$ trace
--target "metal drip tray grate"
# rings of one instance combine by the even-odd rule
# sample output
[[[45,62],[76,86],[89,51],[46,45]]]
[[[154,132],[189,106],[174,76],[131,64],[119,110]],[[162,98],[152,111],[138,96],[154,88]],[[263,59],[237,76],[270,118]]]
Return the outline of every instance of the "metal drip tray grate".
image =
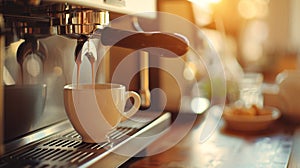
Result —
[[[99,156],[106,156],[109,152],[111,150],[122,142],[141,130],[150,123],[148,122],[144,122],[137,126],[129,122],[118,128],[110,134],[110,141],[101,143],[88,143],[82,142],[79,134],[72,129],[64,133],[46,139],[23,148],[5,156],[0,159],[0,167],[36,167],[40,168],[55,167],[77,167],[84,164],[89,161],[95,158],[99,159]],[[127,125],[132,125],[135,127],[124,127]]]
[[[96,156],[98,156],[105,152],[111,148],[128,135],[135,133],[138,129],[130,128],[117,128],[111,135],[112,142],[106,142],[97,144],[95,143],[88,143],[82,142],[80,136],[74,131],[69,132],[61,136],[49,139],[45,141],[38,144],[37,146],[26,149],[11,155],[8,157],[2,159],[2,165],[0,166],[5,166],[7,164],[10,166],[14,166],[18,167],[20,165],[27,167],[32,167],[30,166],[39,167],[49,167],[58,166],[69,167],[73,165],[79,165],[91,159]]]

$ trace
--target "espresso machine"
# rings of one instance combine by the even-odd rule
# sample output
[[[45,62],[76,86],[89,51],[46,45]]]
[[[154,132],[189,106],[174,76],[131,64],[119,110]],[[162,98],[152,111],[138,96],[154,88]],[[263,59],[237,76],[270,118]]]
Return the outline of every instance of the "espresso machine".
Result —
[[[2,154],[0,161],[0,167],[80,167],[95,166],[116,167],[124,163],[131,157],[142,151],[145,147],[160,136],[155,136],[140,143],[135,142],[135,138],[150,135],[155,135],[164,131],[170,123],[170,114],[166,113],[155,115],[148,113],[141,113],[136,116],[141,122],[134,120],[128,120],[120,124],[112,134],[115,140],[113,144],[106,142],[98,144],[91,144],[82,142],[80,137],[73,129],[64,110],[63,97],[63,86],[70,83],[110,82],[110,53],[106,46],[114,46],[136,50],[146,49],[143,51],[147,54],[147,47],[157,47],[164,48],[155,55],[169,55],[162,52],[170,51],[179,57],[188,51],[188,41],[182,36],[169,33],[132,31],[115,28],[111,25],[111,14],[117,16],[148,11],[156,12],[156,1],[98,0],[0,0],[0,33],[1,37],[0,44],[1,68],[0,75],[2,84],[0,88],[1,108],[1,129],[0,133]],[[140,93],[144,106],[148,106],[150,102],[149,88],[144,88]],[[134,147],[129,155],[119,156],[116,151],[130,148],[134,143]],[[92,72],[87,60],[96,62],[95,79],[92,78]],[[76,70],[80,64],[81,68],[79,80]],[[133,19],[149,17],[145,15],[139,16],[134,15]],[[142,84],[147,85],[148,80],[144,75]],[[150,15],[149,20],[156,16]]]

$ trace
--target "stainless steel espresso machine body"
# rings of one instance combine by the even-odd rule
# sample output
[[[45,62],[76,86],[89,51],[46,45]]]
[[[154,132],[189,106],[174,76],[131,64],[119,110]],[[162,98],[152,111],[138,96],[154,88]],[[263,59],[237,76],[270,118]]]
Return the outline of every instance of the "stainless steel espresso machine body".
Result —
[[[65,4],[52,4],[40,2],[38,6],[8,1],[3,1],[3,8],[6,30],[6,44],[4,64],[4,82],[4,100],[5,104],[4,109],[5,114],[4,123],[4,141],[10,141],[17,137],[66,119],[67,118],[64,112],[63,97],[62,89],[65,84],[72,83],[73,73],[75,62],[74,55],[77,44],[84,40],[85,36],[94,30],[96,26],[106,26],[109,21],[105,15],[107,12],[87,10],[83,11],[81,7]],[[87,14],[86,18],[90,19],[87,22],[79,24],[79,19],[84,18],[80,16],[72,16],[72,22],[68,24],[68,18],[65,18],[72,12],[78,15]],[[97,21],[91,20],[92,18],[97,19]],[[74,23],[75,19],[77,23]]]
[[[135,144],[134,138],[140,136],[159,133],[168,127],[170,120],[170,114],[157,115],[141,114],[136,118],[149,118],[140,123],[129,120],[122,124],[116,129],[114,145],[108,142],[98,144],[89,144],[82,142],[80,137],[73,129],[69,122],[64,110],[63,97],[63,87],[67,84],[77,82],[83,83],[100,82],[108,82],[109,67],[107,46],[116,46],[137,50],[149,47],[160,47],[182,56],[187,50],[189,44],[184,37],[172,34],[167,34],[156,32],[138,32],[116,29],[110,26],[110,12],[115,12],[121,14],[129,14],[156,10],[156,1],[121,0],[6,0],[0,0],[1,42],[1,82],[4,89],[0,88],[3,99],[2,123],[0,128],[4,131],[1,135],[4,151],[0,160],[0,167],[18,167],[31,166],[35,167],[52,166],[72,167],[89,166],[97,163],[111,166],[118,166],[156,139],[149,140],[145,142],[128,156],[116,159],[112,152],[129,144]],[[87,60],[92,60],[96,62],[96,78],[92,78],[91,68]],[[80,78],[79,82],[75,71],[81,63]],[[131,136],[122,136],[126,134]]]

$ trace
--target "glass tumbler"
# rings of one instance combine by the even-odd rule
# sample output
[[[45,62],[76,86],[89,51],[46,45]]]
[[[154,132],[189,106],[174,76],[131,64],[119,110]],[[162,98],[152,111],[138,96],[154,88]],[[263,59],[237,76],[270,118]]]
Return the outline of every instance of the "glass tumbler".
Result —
[[[261,73],[245,73],[244,76],[239,83],[239,93],[240,91],[239,98],[240,98],[239,101],[244,104],[243,105],[247,107],[251,107],[252,105],[256,105],[257,107],[262,108],[263,106],[263,96],[262,92],[263,76]]]

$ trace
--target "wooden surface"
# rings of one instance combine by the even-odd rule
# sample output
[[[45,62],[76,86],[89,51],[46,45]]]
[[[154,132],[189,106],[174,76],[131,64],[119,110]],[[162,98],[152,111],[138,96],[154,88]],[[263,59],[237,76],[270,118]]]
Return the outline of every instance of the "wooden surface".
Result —
[[[198,118],[194,123],[193,127],[187,134],[186,133],[184,127],[189,123],[183,123],[171,129],[168,134],[167,134],[158,140],[146,149],[149,154],[157,152],[159,153],[157,154],[140,158],[128,163],[123,167],[136,168],[147,168],[154,167],[163,168],[167,167],[174,168],[222,167],[230,167],[237,164],[242,166],[247,162],[251,162],[248,166],[252,167],[255,166],[257,158],[263,161],[263,167],[270,166],[287,167],[283,163],[277,164],[276,158],[281,157],[281,161],[285,156],[281,153],[277,154],[271,159],[264,158],[270,153],[274,153],[277,148],[269,148],[275,142],[274,139],[288,136],[289,138],[293,140],[292,133],[295,126],[290,126],[280,121],[275,123],[267,130],[259,132],[246,133],[244,132],[235,132],[227,129],[221,120],[219,127],[209,139],[204,143],[199,143],[201,124],[203,120],[202,116]],[[296,167],[300,165],[298,159],[294,158],[300,155],[300,149],[292,152],[290,162],[288,167]],[[182,140],[174,145],[173,147],[163,152],[159,150],[173,143],[178,139],[176,137],[183,134],[186,135]],[[296,137],[298,141],[298,146],[300,146],[300,128]],[[260,153],[254,152],[254,148],[260,149]],[[264,142],[268,142],[262,147],[257,147]]]

